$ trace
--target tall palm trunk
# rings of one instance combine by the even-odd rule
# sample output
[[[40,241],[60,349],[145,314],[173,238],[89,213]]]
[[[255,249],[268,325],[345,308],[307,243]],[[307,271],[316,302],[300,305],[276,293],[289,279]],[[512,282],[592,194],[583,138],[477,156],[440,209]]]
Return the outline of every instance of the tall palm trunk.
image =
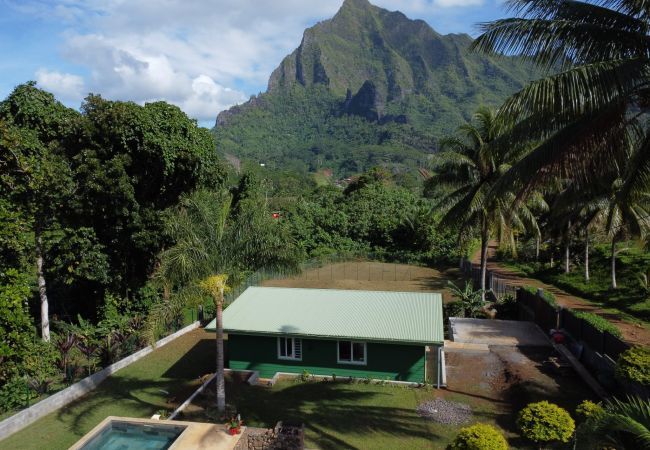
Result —
[[[482,301],[485,301],[486,281],[487,264],[489,235],[487,223],[487,219],[484,217],[482,218],[481,241],[481,263],[480,288],[482,291],[481,295]]]
[[[536,263],[539,259],[540,249],[540,242],[541,238],[539,234],[536,237],[536,244],[535,255],[535,259]]]
[[[49,319],[49,304],[47,296],[46,283],[44,272],[44,262],[42,248],[42,241],[40,228],[36,227],[35,234],[35,246],[37,269],[37,277],[40,300],[41,318],[41,332],[43,341],[48,342],[50,341]]]
[[[571,225],[570,220],[567,226],[565,241],[565,256],[564,269],[564,273],[569,273],[570,271],[570,247],[569,249],[570,243],[570,227]]]
[[[584,270],[584,277],[586,282],[588,282],[590,278],[589,269],[589,231],[588,227],[585,227],[585,252],[584,257],[585,255]]]
[[[616,237],[612,238],[611,249],[611,288],[613,289],[617,289],[616,274]]]
[[[217,395],[217,408],[219,413],[223,415],[225,413],[226,397],[225,390],[224,367],[224,348],[223,315],[224,292],[222,288],[219,293],[219,297],[216,302],[216,335],[217,357],[216,393]]]

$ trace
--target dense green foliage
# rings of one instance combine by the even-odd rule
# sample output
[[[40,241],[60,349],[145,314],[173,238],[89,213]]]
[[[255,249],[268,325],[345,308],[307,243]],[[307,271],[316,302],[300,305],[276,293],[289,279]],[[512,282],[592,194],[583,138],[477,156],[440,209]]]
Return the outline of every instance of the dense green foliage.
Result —
[[[423,21],[412,21],[399,12],[390,12],[372,5],[365,0],[347,0],[335,17],[306,30],[301,45],[281,62],[270,78],[268,91],[219,115],[214,131],[219,151],[266,164],[272,168],[293,169],[315,172],[321,169],[332,169],[338,178],[362,172],[380,164],[415,178],[417,168],[424,166],[439,137],[467,120],[481,104],[496,106],[539,72],[527,64],[512,58],[487,57],[467,52],[472,40],[468,35],[439,35]]]
[[[629,397],[624,400],[614,399],[607,400],[601,405],[597,405],[577,428],[576,433],[576,443],[575,448],[579,450],[606,449],[612,448],[623,449],[638,448],[642,449],[650,447],[650,401],[635,397]]]
[[[575,427],[575,423],[568,412],[562,408],[547,401],[536,402],[528,405],[520,411],[517,417],[517,425],[523,436],[533,442],[540,444],[559,442],[568,442],[574,433]]]
[[[142,327],[142,315],[158,297],[147,284],[160,249],[169,242],[161,227],[163,212],[177,202],[180,195],[201,186],[213,187],[224,183],[225,173],[214,151],[214,141],[209,132],[199,127],[176,107],[160,102],[140,106],[129,102],[112,102],[90,94],[79,112],[65,107],[50,94],[29,83],[16,88],[0,105],[0,381],[2,411],[24,403],[28,398],[47,392],[49,385],[57,382],[61,373],[67,383],[75,378],[73,367],[80,368],[81,375],[98,365],[105,365],[143,346],[138,330]],[[40,317],[44,338],[49,337],[50,321],[54,332],[51,344],[41,343],[34,326]],[[49,313],[39,310],[42,304],[49,305]]]
[[[479,423],[462,428],[452,443],[448,446],[448,450],[508,450],[508,445],[503,435],[498,429],[491,425]]]
[[[635,382],[646,386],[650,385],[650,348],[637,346],[631,348],[620,355],[616,367],[616,377],[622,380]]]
[[[287,205],[280,220],[287,224],[299,247],[307,257],[315,257],[327,254],[363,254],[372,253],[375,257],[410,262],[436,264],[448,262],[460,255],[454,234],[449,231],[439,231],[436,227],[436,213],[432,212],[430,203],[404,188],[397,186],[388,173],[380,169],[373,169],[353,183],[344,191],[333,187],[321,187],[303,196],[292,205]]]

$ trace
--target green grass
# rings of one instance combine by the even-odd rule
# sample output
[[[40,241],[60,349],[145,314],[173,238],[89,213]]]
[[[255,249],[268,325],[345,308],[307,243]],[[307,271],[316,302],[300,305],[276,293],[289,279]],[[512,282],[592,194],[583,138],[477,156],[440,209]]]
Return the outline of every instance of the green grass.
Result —
[[[617,256],[617,279],[618,289],[611,289],[609,245],[602,244],[595,246],[590,256],[590,282],[585,282],[584,277],[584,269],[582,265],[574,266],[569,274],[563,273],[561,265],[551,268],[540,264],[512,261],[505,264],[525,276],[535,278],[564,290],[569,293],[586,299],[611,310],[620,312],[623,317],[632,321],[650,323],[650,298],[641,286],[640,279],[641,275],[650,271],[650,254],[637,246],[632,245]],[[623,243],[618,246],[624,248]]]
[[[461,427],[439,424],[420,418],[415,411],[418,404],[442,395],[442,391],[429,388],[414,388],[375,384],[336,382],[302,382],[283,380],[271,387],[251,386],[241,383],[227,383],[228,402],[235,405],[247,425],[259,427],[273,427],[279,419],[287,423],[304,423],[306,434],[305,448],[336,449],[421,449],[444,448],[453,438]],[[474,414],[474,420],[494,424],[498,421],[505,420],[505,412],[495,412],[495,403],[467,395],[447,393],[445,398],[471,404]],[[209,417],[197,412],[183,416],[183,420],[210,421]],[[209,406],[214,399],[205,397],[199,401]],[[208,408],[208,416],[213,415]]]
[[[199,330],[181,337],[162,347],[110,377],[92,392],[75,402],[43,418],[19,432],[0,442],[0,450],[65,449],[73,444],[108,415],[136,417],[148,417],[162,409],[169,409],[189,396],[199,383],[199,377],[214,370],[215,353],[214,334]],[[170,404],[167,399],[173,399]]]

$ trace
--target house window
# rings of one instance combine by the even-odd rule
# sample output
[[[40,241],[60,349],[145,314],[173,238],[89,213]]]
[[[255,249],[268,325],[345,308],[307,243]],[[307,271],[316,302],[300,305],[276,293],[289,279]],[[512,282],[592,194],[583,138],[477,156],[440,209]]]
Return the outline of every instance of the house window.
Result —
[[[300,338],[286,337],[278,337],[278,359],[291,360],[302,360],[302,342]]]
[[[367,347],[365,342],[345,341],[338,341],[337,362],[343,364],[348,364],[367,365]]]

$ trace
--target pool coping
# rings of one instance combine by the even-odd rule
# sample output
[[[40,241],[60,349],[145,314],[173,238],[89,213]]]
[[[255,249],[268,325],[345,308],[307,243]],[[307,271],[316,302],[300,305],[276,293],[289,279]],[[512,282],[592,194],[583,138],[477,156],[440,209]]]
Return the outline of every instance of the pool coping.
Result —
[[[106,426],[112,421],[117,421],[130,423],[154,425],[184,426],[186,427],[167,450],[185,450],[194,449],[198,450],[202,449],[229,450],[234,448],[242,434],[232,435],[227,433],[225,425],[220,426],[215,424],[210,423],[149,419],[114,416],[108,416],[94,427],[72,446],[68,450],[79,450],[93,438]],[[242,427],[243,432],[246,427]]]

